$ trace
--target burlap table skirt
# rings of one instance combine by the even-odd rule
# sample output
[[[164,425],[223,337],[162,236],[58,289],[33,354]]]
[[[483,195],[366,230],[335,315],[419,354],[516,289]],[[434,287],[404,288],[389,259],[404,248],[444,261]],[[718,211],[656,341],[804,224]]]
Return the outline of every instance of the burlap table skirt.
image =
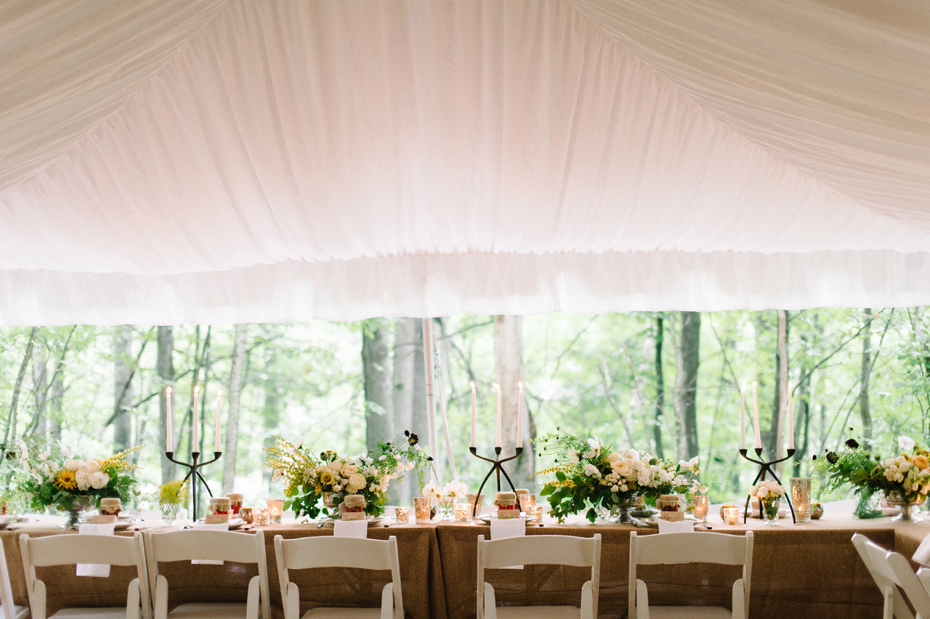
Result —
[[[930,530],[930,524],[892,525],[888,518],[864,522],[847,516],[834,516],[808,525],[764,527],[758,521],[729,528],[712,517],[713,530],[736,534],[748,529],[755,532],[750,607],[752,619],[817,618],[880,618],[882,598],[849,539],[857,530],[887,548],[896,548],[908,557]],[[413,619],[464,619],[476,616],[476,551],[478,534],[489,538],[489,526],[443,523],[370,529],[371,539],[397,537],[406,616]],[[639,567],[639,578],[647,582],[652,604],[711,604],[729,607],[732,583],[739,575],[739,568],[698,565]],[[641,536],[654,531],[615,525],[590,525],[579,523],[528,528],[528,535],[603,535],[599,618],[626,617],[630,532],[636,529]],[[488,581],[495,586],[498,604],[579,604],[581,586],[589,577],[589,570],[567,567],[529,566],[524,569],[488,571]],[[389,573],[348,570],[310,570],[290,574],[301,590],[301,612],[320,605],[377,607],[381,590],[390,579]],[[248,580],[256,573],[253,567],[243,565],[203,566],[180,562],[160,566],[171,587],[171,605],[194,601],[244,601]],[[126,589],[135,572],[131,569],[113,568],[111,578],[76,578],[73,566],[39,570],[39,575],[49,586],[49,612],[64,606],[124,606]],[[273,537],[278,534],[288,538],[333,534],[310,525],[279,525],[262,528],[266,540],[272,607],[280,619],[282,603],[273,547]],[[22,531],[1,531],[0,536],[5,546],[16,604],[28,605],[18,539]],[[29,535],[61,534],[53,530],[28,530]]]

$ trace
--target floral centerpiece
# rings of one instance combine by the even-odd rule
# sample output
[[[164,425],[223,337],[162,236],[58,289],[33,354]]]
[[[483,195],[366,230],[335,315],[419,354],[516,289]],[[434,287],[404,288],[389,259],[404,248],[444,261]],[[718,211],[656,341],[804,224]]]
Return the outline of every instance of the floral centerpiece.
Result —
[[[898,438],[899,454],[894,457],[885,458],[858,443],[855,439],[848,439],[839,453],[830,451],[822,458],[815,457],[815,469],[827,475],[826,488],[831,490],[848,483],[855,487],[860,500],[855,513],[861,517],[872,517],[881,513],[868,508],[867,503],[874,494],[882,492],[890,505],[900,506],[902,512],[894,520],[907,521],[921,521],[918,517],[912,515],[911,508],[924,502],[930,492],[930,451],[918,445],[910,437],[902,436]]]
[[[751,486],[749,492],[750,496],[758,499],[760,503],[760,510],[767,525],[776,525],[779,515],[779,510],[781,497],[785,495],[786,491],[784,487],[776,481],[768,480],[761,480],[756,484]]]
[[[158,502],[163,514],[163,519],[165,526],[171,526],[176,518],[181,505],[186,504],[189,499],[189,482],[185,480],[174,480],[159,486],[158,498]]]
[[[546,483],[539,495],[547,497],[553,516],[561,520],[569,515],[585,511],[588,520],[594,522],[600,509],[610,512],[620,511],[622,521],[628,521],[627,509],[639,495],[654,504],[656,498],[663,494],[682,493],[688,495],[707,491],[696,478],[700,471],[697,458],[677,464],[660,459],[644,451],[630,449],[616,452],[596,438],[585,440],[560,431],[543,436],[535,441],[542,455],[554,455],[557,465],[541,471],[537,475],[555,474],[555,479]]]
[[[419,447],[417,435],[407,432],[389,442],[380,442],[375,450],[357,456],[339,455],[330,450],[317,454],[299,444],[295,445],[279,436],[273,446],[267,449],[266,466],[272,469],[274,480],[282,478],[286,481],[284,509],[292,509],[298,517],[317,518],[321,513],[326,516],[335,515],[346,494],[357,494],[365,497],[365,514],[376,516],[382,514],[387,500],[386,492],[392,479],[402,479],[409,471],[416,470],[422,481],[421,467],[433,460]]]
[[[466,484],[459,480],[452,480],[443,486],[439,486],[434,480],[425,485],[422,491],[422,496],[429,497],[431,501],[438,505],[441,518],[445,520],[449,520],[453,519],[453,512],[455,501],[467,497],[468,489]]]
[[[42,449],[34,445],[32,451],[24,441],[16,441],[20,465],[17,475],[17,488],[26,495],[30,508],[41,511],[48,507],[70,512],[66,528],[75,527],[81,511],[99,504],[100,498],[118,498],[128,503],[136,492],[136,481],[132,473],[137,467],[126,460],[127,456],[142,447],[138,446],[122,451],[107,458],[77,459],[73,450],[63,450],[56,447]]]

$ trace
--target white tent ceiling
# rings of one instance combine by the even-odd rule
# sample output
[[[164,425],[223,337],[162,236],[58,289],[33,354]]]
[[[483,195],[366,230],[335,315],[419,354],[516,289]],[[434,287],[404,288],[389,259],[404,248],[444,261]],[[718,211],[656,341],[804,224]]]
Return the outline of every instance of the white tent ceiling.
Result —
[[[219,0],[76,1],[67,3],[16,0],[0,4],[0,324],[228,322],[376,316],[786,307],[930,304],[930,5],[916,1],[656,2],[645,0],[223,2]]]

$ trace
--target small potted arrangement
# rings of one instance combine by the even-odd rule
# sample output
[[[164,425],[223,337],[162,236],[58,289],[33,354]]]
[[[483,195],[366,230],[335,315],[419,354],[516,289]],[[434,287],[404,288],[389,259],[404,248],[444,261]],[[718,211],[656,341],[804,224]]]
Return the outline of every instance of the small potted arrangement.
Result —
[[[762,480],[750,487],[749,495],[759,500],[761,513],[767,526],[777,526],[777,522],[779,515],[779,510],[781,497],[785,495],[785,489],[782,485],[775,481],[767,480]]]
[[[159,486],[158,500],[160,508],[162,512],[163,520],[165,526],[172,526],[177,518],[178,512],[181,506],[189,501],[189,485],[187,481],[175,480]]]
[[[431,498],[431,504],[434,503],[438,506],[438,513],[441,520],[454,520],[454,505],[457,500],[467,498],[468,494],[468,490],[467,485],[459,480],[452,480],[441,487],[434,480],[424,486],[421,492],[422,496]]]

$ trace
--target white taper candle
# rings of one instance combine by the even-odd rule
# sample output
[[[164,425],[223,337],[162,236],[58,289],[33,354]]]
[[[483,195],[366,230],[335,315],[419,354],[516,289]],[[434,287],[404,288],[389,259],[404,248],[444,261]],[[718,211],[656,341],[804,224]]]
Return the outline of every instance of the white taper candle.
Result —
[[[755,437],[755,447],[758,449],[762,449],[761,430],[759,419],[757,396],[757,384],[754,380],[753,385],[753,399],[754,415]]]
[[[192,423],[193,421],[192,434],[191,451],[200,453],[200,439],[199,406],[199,385],[193,387],[193,408]]]
[[[517,432],[515,444],[516,447],[522,447],[523,433],[522,425],[523,413],[524,391],[523,382],[518,382],[519,389],[517,419]]]
[[[171,386],[167,386],[165,390],[166,394],[166,402],[167,406],[166,415],[166,451],[172,453],[174,452],[173,441],[173,425],[172,402],[172,393],[173,391]]]
[[[497,413],[496,438],[495,447],[502,447],[502,393],[501,386],[495,382],[494,385],[497,391]]]
[[[216,408],[215,431],[215,452],[221,452],[220,443],[221,427],[220,423],[221,409],[221,401],[222,391],[220,390],[217,395]]]
[[[793,413],[793,405],[791,392],[789,387],[787,398],[787,418],[786,422],[787,442],[787,449],[790,450],[794,448]]]
[[[472,393],[472,406],[471,429],[471,439],[470,446],[474,448],[476,444],[476,386],[473,380],[470,384]]]
[[[740,418],[740,450],[746,450],[746,436],[745,403],[745,384],[740,390],[741,407]]]

